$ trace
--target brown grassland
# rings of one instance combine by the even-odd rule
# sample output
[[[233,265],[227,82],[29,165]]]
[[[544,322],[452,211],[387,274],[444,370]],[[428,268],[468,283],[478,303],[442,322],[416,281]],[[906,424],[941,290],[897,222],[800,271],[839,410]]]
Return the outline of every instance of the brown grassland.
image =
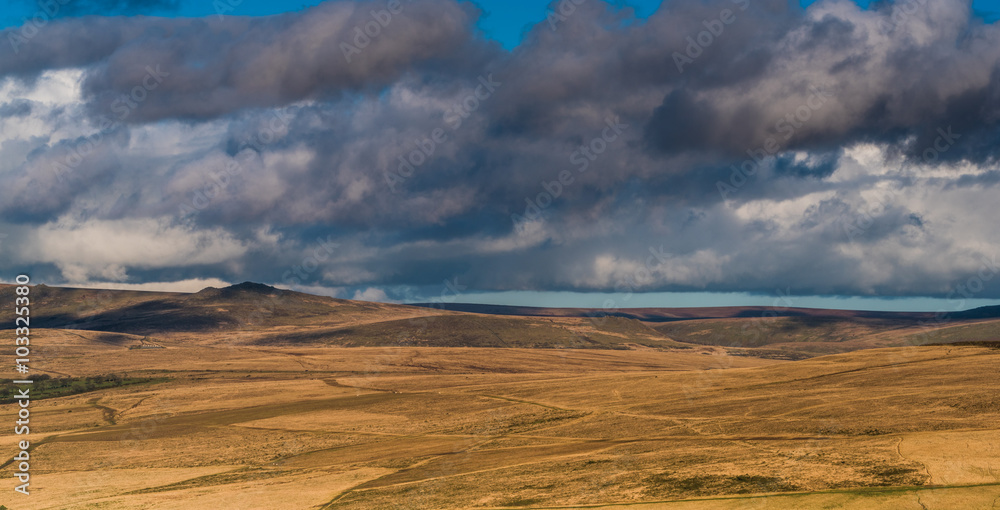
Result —
[[[140,382],[54,396],[31,402],[31,496],[15,495],[12,463],[2,465],[0,502],[11,509],[312,509],[475,508],[796,509],[800,508],[919,509],[1000,508],[1000,352],[995,319],[980,317],[942,321],[929,330],[905,318],[700,318],[666,322],[620,317],[592,320],[571,316],[506,316],[337,300],[246,285],[188,295],[32,287],[32,367],[35,373],[64,379],[119,373]],[[0,436],[5,460],[14,455],[19,435]],[[17,404],[0,405],[12,432]],[[13,351],[13,329],[0,330],[0,343]],[[0,303],[13,303],[10,287],[0,288]],[[16,375],[6,366],[2,377],[8,381]],[[9,311],[0,320],[13,324]]]

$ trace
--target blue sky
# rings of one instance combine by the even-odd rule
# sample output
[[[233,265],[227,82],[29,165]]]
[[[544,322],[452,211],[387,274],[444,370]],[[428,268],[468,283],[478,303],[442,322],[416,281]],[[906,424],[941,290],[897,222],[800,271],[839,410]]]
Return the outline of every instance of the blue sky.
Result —
[[[388,1],[142,0],[13,0],[0,15],[0,273],[31,272],[33,280],[55,285],[191,291],[249,281],[346,298],[416,302],[461,291],[461,301],[545,306],[614,307],[772,305],[782,288],[796,306],[890,310],[951,310],[993,303],[1000,298],[1000,235],[993,212],[1000,180],[1000,33],[994,1],[929,0],[913,10],[897,5],[873,10],[841,0],[823,0],[804,10],[783,0],[584,1],[556,27],[544,23],[549,3],[479,0],[483,17],[457,0],[415,0],[397,17],[377,23],[369,15]],[[23,21],[51,3],[59,19],[28,30]]]
[[[549,2],[533,0],[474,0],[475,4],[481,7],[487,14],[479,21],[479,27],[490,37],[500,41],[507,50],[517,46],[526,27],[544,20],[549,7]],[[316,0],[300,0],[291,2],[276,0],[229,0],[233,9],[226,14],[250,16],[264,16],[303,9],[321,3]],[[179,9],[137,9],[145,14],[161,16],[190,17],[210,16],[216,13],[214,5],[228,0],[179,0]],[[22,25],[24,18],[38,12],[38,5],[28,0],[8,0],[8,4],[0,15],[0,28]],[[644,18],[656,10],[662,2],[658,0],[618,0],[615,4],[621,8],[628,7],[635,9],[637,16]],[[995,20],[1000,14],[1000,0],[975,0],[973,6],[989,21]],[[114,10],[88,9],[89,14],[108,15],[117,14]],[[870,1],[858,0],[858,4],[867,8]],[[809,0],[801,0],[800,5],[807,6],[814,2]],[[130,14],[136,13],[135,9],[126,12]]]
[[[481,7],[486,14],[480,21],[479,26],[487,35],[499,41],[508,49],[517,46],[526,27],[546,19],[548,2],[525,0],[476,0],[475,4]],[[265,16],[285,12],[299,10],[318,4],[319,0],[280,1],[275,0],[229,0],[232,10],[225,13],[231,15],[256,16]],[[226,5],[227,0],[181,0],[177,9],[148,8],[140,9],[144,14],[160,16],[185,17],[201,17],[216,14],[215,4],[220,3]],[[29,16],[39,9],[36,3],[26,0],[9,0],[13,5],[4,9],[0,17],[0,28],[21,25],[25,17]],[[646,17],[661,5],[659,0],[633,0],[626,2],[618,2],[621,7],[633,7],[639,17]],[[115,11],[90,9],[89,13],[104,15],[113,15]],[[129,10],[126,14],[133,14],[136,10]]]

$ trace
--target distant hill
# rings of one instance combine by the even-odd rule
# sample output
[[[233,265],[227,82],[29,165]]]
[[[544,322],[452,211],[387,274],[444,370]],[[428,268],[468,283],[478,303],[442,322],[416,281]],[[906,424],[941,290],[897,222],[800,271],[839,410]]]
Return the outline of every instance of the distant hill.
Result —
[[[741,348],[757,348],[774,349],[804,356],[842,352],[866,348],[946,342],[992,341],[1000,339],[1000,306],[983,307],[939,316],[932,312],[891,312],[796,308],[779,309],[762,306],[682,308],[642,308],[622,309],[611,312],[601,309],[528,307],[458,303],[421,303],[413,305],[455,311],[510,316],[549,317],[616,317],[641,321],[668,337],[684,343]]]
[[[964,311],[956,312],[949,314],[949,317],[959,319],[977,319],[1000,318],[1000,305],[996,306],[989,306],[981,307]]]
[[[704,307],[672,308],[629,308],[612,311],[590,308],[557,308],[455,303],[415,303],[411,306],[429,307],[445,310],[498,315],[538,316],[543,317],[599,317],[608,316],[635,319],[647,322],[666,322],[699,319],[780,317],[804,317],[880,319],[885,320],[932,320],[935,316],[935,312],[892,312],[802,308],[778,308],[759,306]],[[1000,318],[1000,306],[992,306],[948,314],[951,318],[961,319],[984,318]]]
[[[766,307],[675,308],[624,309],[609,313],[599,309],[542,308],[454,303],[403,305],[339,299],[280,289],[258,283],[247,282],[223,288],[207,288],[195,293],[147,292],[34,286],[31,293],[31,327],[104,333],[86,338],[119,338],[122,348],[136,347],[143,342],[159,342],[169,346],[195,342],[201,345],[406,346],[626,349],[689,349],[724,348],[735,354],[774,357],[797,358],[876,347],[952,342],[1000,340],[1000,306],[978,308],[937,318],[931,313],[877,312],[795,308],[776,310]],[[14,328],[13,307],[0,307],[0,329]],[[14,303],[14,285],[1,285],[0,302]]]

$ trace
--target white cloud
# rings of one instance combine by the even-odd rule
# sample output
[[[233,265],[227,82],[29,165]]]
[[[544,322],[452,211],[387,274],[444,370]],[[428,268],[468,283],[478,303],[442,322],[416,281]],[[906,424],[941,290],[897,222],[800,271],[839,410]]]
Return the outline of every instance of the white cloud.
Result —
[[[85,72],[85,69],[61,69],[42,72],[29,90],[22,82],[14,78],[7,78],[0,81],[0,102],[6,102],[14,98],[20,98],[43,103],[49,105],[60,105],[81,102],[81,81]]]
[[[323,280],[339,285],[353,285],[371,281],[377,279],[378,275],[359,266],[349,267],[351,266],[339,266],[323,272],[322,276]]]
[[[223,288],[231,285],[231,283],[215,278],[204,279],[199,278],[165,282],[150,282],[134,284],[125,283],[97,282],[85,281],[74,284],[75,287],[84,288],[118,290],[144,291],[161,292],[175,292],[190,293],[197,292],[205,288],[210,287]]]
[[[384,291],[380,289],[372,287],[370,287],[362,291],[360,290],[356,291],[351,299],[355,300],[379,302],[392,302]]]
[[[246,253],[248,246],[221,228],[200,230],[173,224],[169,218],[151,219],[96,220],[84,221],[65,218],[45,224],[34,231],[21,243],[20,259],[30,263],[55,263],[69,282],[84,281],[92,277],[123,280],[127,268],[155,268],[178,267],[223,263],[236,260]]]

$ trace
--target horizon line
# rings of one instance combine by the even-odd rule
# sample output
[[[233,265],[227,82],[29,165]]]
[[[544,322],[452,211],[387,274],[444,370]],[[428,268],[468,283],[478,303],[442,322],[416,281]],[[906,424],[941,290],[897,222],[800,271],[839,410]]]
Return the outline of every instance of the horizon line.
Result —
[[[625,301],[633,300],[633,304],[618,306],[616,301],[610,306],[563,303],[539,303],[537,299],[553,294],[569,295],[576,299],[588,298],[604,299],[605,305],[612,293],[593,291],[479,291],[461,293],[446,302],[442,297],[437,299],[427,296],[412,299],[379,301],[346,297],[320,292],[315,288],[299,289],[268,284],[248,280],[221,286],[207,285],[196,290],[187,290],[147,288],[160,284],[168,286],[179,282],[155,282],[140,284],[101,282],[88,282],[76,284],[49,284],[42,282],[31,285],[70,289],[185,294],[194,294],[209,289],[224,289],[246,284],[262,285],[279,290],[335,299],[423,307],[465,305],[510,307],[542,309],[592,310],[612,314],[623,310],[662,309],[680,310],[685,309],[733,308],[786,310],[790,309],[896,313],[958,313],[991,306],[1000,306],[1000,300],[987,298],[951,299],[928,296],[857,296],[835,295],[781,295],[777,297],[746,292],[655,292],[635,293],[620,300]],[[647,303],[658,296],[664,300],[685,297],[696,301],[723,297],[742,298],[745,302],[686,304],[676,305]],[[873,302],[922,303],[922,306],[898,307],[873,307]],[[929,306],[933,303],[939,303],[960,301],[959,305],[945,308]],[[17,283],[0,280],[0,285],[16,286]],[[519,302],[510,302],[511,295],[521,295]],[[836,301],[848,302],[841,306],[834,305]],[[745,300],[757,300],[756,304]],[[769,299],[771,304],[761,303]],[[849,307],[851,302],[859,306]],[[824,307],[823,302],[831,302]]]

